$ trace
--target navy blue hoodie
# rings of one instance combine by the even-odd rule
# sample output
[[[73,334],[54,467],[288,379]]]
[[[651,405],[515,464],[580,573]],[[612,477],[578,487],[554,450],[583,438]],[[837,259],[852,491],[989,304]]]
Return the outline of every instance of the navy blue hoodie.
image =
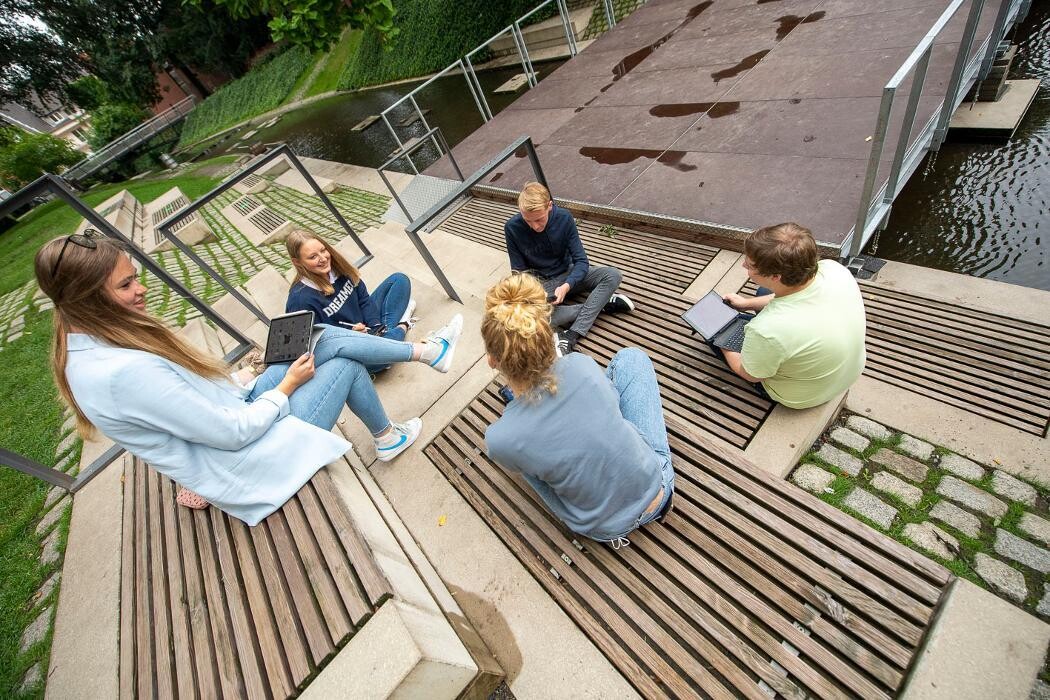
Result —
[[[511,269],[515,271],[534,271],[544,278],[554,278],[568,271],[567,282],[572,288],[585,277],[589,268],[589,261],[582,245],[574,219],[568,211],[558,206],[553,206],[544,231],[536,233],[523,219],[520,212],[505,222],[504,231]]]
[[[333,325],[352,326],[357,323],[363,323],[369,327],[375,327],[381,324],[379,311],[375,303],[370,297],[363,278],[355,286],[348,277],[340,276],[332,282],[335,291],[330,295],[325,295],[320,291],[299,281],[291,288],[286,304],[286,313],[311,309],[315,315],[315,322]]]

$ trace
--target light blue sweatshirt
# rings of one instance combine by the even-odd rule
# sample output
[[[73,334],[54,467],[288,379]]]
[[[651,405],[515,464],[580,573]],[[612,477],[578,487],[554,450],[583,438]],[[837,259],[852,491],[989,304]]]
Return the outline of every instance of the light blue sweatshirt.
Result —
[[[619,408],[619,397],[613,385],[593,359],[580,353],[573,353],[558,360],[554,366],[558,386],[556,394],[541,393],[537,399],[516,398],[507,407],[502,417],[487,428],[485,437],[488,455],[505,469],[521,473],[537,491],[552,512],[574,531],[597,540],[609,540],[630,529],[660,491],[663,463],[634,426],[623,417]]]
[[[322,467],[350,450],[350,443],[332,433],[289,415],[288,397],[278,390],[266,391],[249,404],[244,399],[247,392],[227,381],[207,379],[163,358],[143,351],[111,347],[90,335],[69,333],[66,378],[81,410],[102,433],[184,487],[194,491],[225,512],[253,526],[282,505]]]

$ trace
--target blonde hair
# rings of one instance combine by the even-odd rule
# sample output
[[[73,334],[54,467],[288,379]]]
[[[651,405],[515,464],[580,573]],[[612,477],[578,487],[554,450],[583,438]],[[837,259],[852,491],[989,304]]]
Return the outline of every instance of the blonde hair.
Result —
[[[94,249],[66,243],[66,236],[46,243],[35,255],[35,275],[40,288],[54,303],[53,323],[54,327],[51,362],[55,382],[61,397],[75,412],[78,430],[83,437],[90,437],[94,432],[94,426],[80,408],[65,377],[68,347],[67,336],[74,328],[116,347],[143,351],[162,357],[199,375],[211,378],[223,377],[226,372],[225,364],[204,355],[180,339],[165,325],[145,312],[123,306],[108,291],[108,281],[120,257],[128,255],[122,244],[110,239],[97,239]],[[62,259],[56,271],[55,263],[60,254]]]
[[[538,389],[554,395],[557,391],[557,384],[552,368],[556,358],[550,321],[551,308],[544,288],[536,278],[527,274],[514,274],[503,279],[487,292],[481,330],[486,351],[510,382],[520,387],[526,387],[526,394],[533,396]]]
[[[355,286],[360,280],[360,274],[358,269],[321,237],[315,233],[301,229],[290,232],[285,241],[287,252],[296,272],[296,276],[291,285],[293,285],[303,280],[309,281],[315,285],[326,295],[334,294],[334,288],[328,278],[317,274],[309,270],[301,263],[299,253],[303,245],[307,242],[313,240],[320,242],[330,255],[332,269],[336,275],[348,277]]]
[[[549,191],[545,186],[538,182],[529,182],[524,187],[518,197],[518,206],[520,211],[524,212],[545,210],[552,200]]]

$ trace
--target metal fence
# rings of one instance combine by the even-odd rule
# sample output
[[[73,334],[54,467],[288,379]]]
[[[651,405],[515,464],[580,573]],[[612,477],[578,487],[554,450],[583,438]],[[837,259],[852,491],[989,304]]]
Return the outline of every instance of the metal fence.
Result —
[[[991,67],[997,46],[1011,23],[1024,17],[1031,0],[1002,0],[987,44],[973,50],[978,23],[985,4],[984,0],[972,0],[944,99],[912,141],[917,112],[935,41],[967,0],[953,0],[884,87],[854,228],[842,244],[843,255],[854,268],[859,264],[857,258],[864,245],[877,229],[886,225],[895,198],[927,152],[938,150],[944,140],[952,114],[964,98],[971,84],[987,74]],[[876,188],[896,93],[910,74],[912,81],[887,180],[877,193]]]
[[[437,80],[457,70],[465,77],[472,96],[484,122],[489,121],[494,116],[489,106],[481,84],[478,79],[472,58],[491,44],[509,33],[514,41],[520,62],[530,88],[537,84],[536,75],[521,28],[522,24],[530,17],[552,3],[556,6],[565,34],[570,56],[577,55],[576,38],[564,0],[546,0],[517,19],[511,24],[441,71],[383,110],[380,116],[397,144],[399,151],[403,151],[406,146],[394,128],[389,118],[389,114],[407,102],[415,112],[427,133],[432,131],[415,97]],[[408,163],[416,175],[419,171],[410,157]],[[435,147],[440,148],[435,138],[431,135]]]
[[[0,203],[0,219],[38,197],[51,195],[65,202],[94,228],[124,245],[135,260],[196,308],[207,318],[238,342],[238,346],[225,357],[226,361],[231,362],[241,358],[252,346],[252,341],[191,291],[171,276],[148,255],[112,224],[80,199],[63,179],[51,174],[46,174]],[[0,448],[0,463],[74,493],[78,491],[100,473],[102,469],[124,453],[123,448],[114,445],[97,458],[74,478],[9,450]]]

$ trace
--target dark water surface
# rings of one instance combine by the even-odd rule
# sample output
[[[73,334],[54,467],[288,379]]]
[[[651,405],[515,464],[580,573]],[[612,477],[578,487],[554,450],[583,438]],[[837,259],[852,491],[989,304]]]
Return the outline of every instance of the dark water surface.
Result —
[[[253,135],[249,141],[287,142],[298,155],[378,168],[398,147],[382,119],[362,131],[351,131],[352,127],[371,115],[376,115],[425,81],[407,83],[344,94],[313,103],[288,113],[276,124]],[[424,116],[431,127],[439,126],[450,146],[454,146],[482,125],[482,118],[462,73],[440,78],[416,95],[416,100],[422,110],[432,110]],[[495,94],[494,90],[523,69],[518,65],[478,73],[490,110],[496,114],[526,92],[524,87],[516,93]],[[409,101],[387,116],[403,142],[426,131],[421,122],[402,127],[398,122],[414,113]],[[562,61],[533,64],[540,80],[559,66]],[[423,148],[416,165],[422,169],[436,158],[436,153]],[[236,136],[224,142],[225,148],[236,148]],[[398,163],[392,169],[404,171],[408,167]]]
[[[879,257],[1037,288],[1050,290],[1050,2],[1035,2],[1026,19],[1011,36],[1020,47],[1009,78],[1038,78],[1042,80],[1036,99],[1010,142],[982,144],[946,143],[937,154],[930,154],[912,177],[894,205],[887,230],[881,233],[875,253]]]

